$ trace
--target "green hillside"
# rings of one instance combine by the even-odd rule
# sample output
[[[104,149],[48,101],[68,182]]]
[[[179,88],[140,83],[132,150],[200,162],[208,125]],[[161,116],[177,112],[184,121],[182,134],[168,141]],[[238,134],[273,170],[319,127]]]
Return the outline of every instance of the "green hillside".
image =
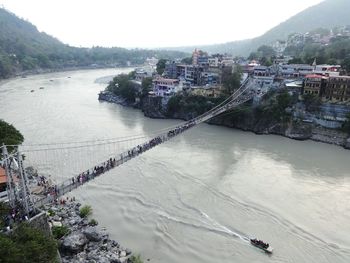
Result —
[[[309,8],[301,12],[273,28],[261,36],[254,39],[230,42],[222,44],[199,46],[196,47],[212,53],[222,53],[227,52],[236,55],[242,55],[247,56],[251,52],[255,50],[261,45],[268,44],[276,40],[284,39],[292,33],[304,33],[319,28],[327,28],[331,29],[337,26],[341,26],[350,25],[350,0],[325,0],[319,4]],[[186,47],[175,48],[178,50],[189,52],[194,50],[195,46]],[[287,4],[293,4],[292,2]]]
[[[78,48],[69,46],[64,44],[57,39],[44,33],[38,31],[36,27],[30,23],[19,18],[15,14],[11,13],[4,9],[0,8],[0,78],[4,78],[12,76],[17,73],[29,70],[44,69],[58,69],[72,67],[85,67],[94,64],[101,66],[125,66],[128,60],[132,64],[142,64],[147,57],[155,57],[172,59],[185,57],[187,54],[177,51],[135,49],[131,50],[122,48],[104,48],[100,47],[88,48]]]

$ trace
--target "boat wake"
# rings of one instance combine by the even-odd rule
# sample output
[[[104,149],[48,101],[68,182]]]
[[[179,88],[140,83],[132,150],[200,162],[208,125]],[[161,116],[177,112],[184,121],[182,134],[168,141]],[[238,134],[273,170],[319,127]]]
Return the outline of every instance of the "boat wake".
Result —
[[[191,206],[186,203],[181,199],[180,195],[178,195],[178,198],[183,206],[190,210],[194,211],[195,212],[201,216],[201,218],[204,218],[207,225],[207,226],[211,227],[213,232],[214,231],[223,234],[236,237],[242,241],[249,243],[250,242],[250,238],[246,235],[236,230],[228,228],[228,227],[221,224],[204,212],[200,210],[197,208]]]

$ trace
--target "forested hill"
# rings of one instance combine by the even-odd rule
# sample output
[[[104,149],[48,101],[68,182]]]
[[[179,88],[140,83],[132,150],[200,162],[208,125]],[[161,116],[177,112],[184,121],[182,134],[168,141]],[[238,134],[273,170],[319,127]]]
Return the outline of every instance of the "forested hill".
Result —
[[[235,55],[241,55],[246,56],[248,55],[262,45],[269,44],[277,40],[285,40],[287,36],[293,33],[304,33],[319,28],[326,28],[331,29],[337,26],[343,26],[350,25],[350,0],[325,0],[319,4],[311,7],[301,12],[282,23],[273,28],[261,36],[253,39],[230,42],[222,44],[199,46],[196,47],[211,53],[225,53],[223,52],[231,53]],[[174,48],[174,49],[188,52],[194,49],[193,45],[192,47],[186,47]],[[285,5],[288,9],[288,5],[292,5],[294,1],[290,1]],[[244,22],[243,24],[240,26],[244,26]]]
[[[78,48],[69,46],[64,44],[57,39],[44,33],[38,31],[36,27],[30,23],[19,18],[14,14],[4,9],[0,8],[0,78],[4,78],[12,76],[23,71],[41,69],[58,69],[72,67],[82,67],[94,65],[105,66],[125,66],[128,60],[132,64],[140,64],[148,57],[155,57],[172,59],[173,58],[182,58],[186,56],[185,52],[161,50],[149,50],[135,49],[131,50],[122,48],[104,48],[100,47],[88,48]]]

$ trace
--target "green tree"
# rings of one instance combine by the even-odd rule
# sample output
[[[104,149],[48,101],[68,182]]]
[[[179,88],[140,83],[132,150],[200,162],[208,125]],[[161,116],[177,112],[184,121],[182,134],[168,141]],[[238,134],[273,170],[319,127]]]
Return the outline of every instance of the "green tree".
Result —
[[[22,262],[25,263],[52,263],[56,262],[57,252],[57,243],[53,238],[49,236],[44,234],[40,229],[33,228],[26,224],[23,223],[18,226],[14,230],[11,234],[7,235],[0,233],[0,248],[1,262],[8,263]]]
[[[321,98],[319,96],[312,94],[304,94],[303,97],[304,104],[307,111],[312,112],[318,112],[321,105]]]
[[[79,212],[80,212],[79,214],[81,218],[84,218],[90,216],[92,214],[92,210],[91,206],[87,205],[86,205],[82,207]]]
[[[347,120],[344,122],[343,126],[343,130],[349,134],[350,134],[350,114],[349,112],[346,116]]]
[[[0,119],[0,145],[4,144],[7,145],[18,145],[22,143],[24,139],[22,134],[12,125]],[[11,151],[13,150],[13,147],[9,147],[8,150]]]
[[[108,87],[107,85],[107,90],[113,93],[118,96],[125,98],[128,102],[134,102],[136,97],[137,91],[134,84],[130,81],[130,76],[125,74],[121,74],[117,76],[109,83]]]
[[[140,255],[134,256],[136,255],[132,255],[130,258],[131,263],[143,263],[143,261],[141,259]]]
[[[185,57],[187,58],[183,58],[181,61],[181,63],[189,65],[192,64],[192,59],[193,61],[192,57]]]
[[[159,75],[162,75],[164,73],[165,67],[167,60],[165,59],[159,59],[158,63],[156,65],[156,70]]]
[[[274,50],[271,46],[263,45],[259,47],[257,51],[260,53],[260,57],[265,57],[270,58],[274,56],[275,56],[275,52]]]
[[[238,67],[237,66],[233,72],[232,67],[227,67],[222,70],[222,81],[225,91],[226,94],[229,95],[233,93],[234,91],[240,87],[240,84],[242,76],[242,72],[240,68]]]
[[[265,57],[265,56],[260,59],[260,64],[264,66],[270,66],[272,65],[271,58]]]
[[[152,90],[152,84],[153,79],[151,77],[147,77],[142,80],[142,88],[141,95],[142,97],[146,97],[148,94],[148,92]]]
[[[347,55],[343,61],[342,63],[342,67],[348,72],[350,72],[350,55]]]

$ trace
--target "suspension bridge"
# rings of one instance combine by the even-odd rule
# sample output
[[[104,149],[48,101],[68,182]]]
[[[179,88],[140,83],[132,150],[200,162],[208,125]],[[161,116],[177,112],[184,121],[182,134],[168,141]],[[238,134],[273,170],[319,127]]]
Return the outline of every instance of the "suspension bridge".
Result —
[[[2,167],[4,168],[7,180],[7,192],[6,197],[11,207],[13,208],[20,205],[26,216],[30,217],[35,209],[52,201],[81,186],[109,170],[114,168],[167,141],[198,125],[234,108],[252,99],[254,95],[253,82],[248,77],[234,93],[221,103],[203,114],[195,118],[177,125],[153,132],[146,136],[144,134],[115,138],[76,142],[27,145],[5,145],[1,146],[2,152]],[[33,167],[39,170],[41,175],[45,175],[45,178],[54,178],[56,182],[50,186],[50,193],[43,195],[39,195],[33,194],[34,188],[30,186],[31,180],[28,179],[28,175],[25,167]],[[8,150],[9,147],[16,150],[9,153]]]

